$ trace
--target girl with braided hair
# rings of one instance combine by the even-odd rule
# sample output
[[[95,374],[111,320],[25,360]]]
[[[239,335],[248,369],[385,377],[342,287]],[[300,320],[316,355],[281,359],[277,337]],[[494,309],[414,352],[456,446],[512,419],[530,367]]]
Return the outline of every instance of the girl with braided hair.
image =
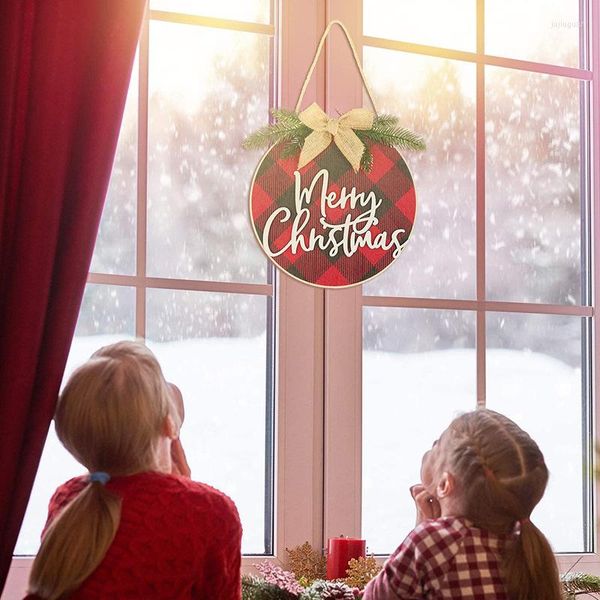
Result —
[[[420,484],[413,486],[411,492],[417,507],[417,526],[386,562],[382,571],[366,588],[363,600],[468,600],[560,600],[562,596],[557,567],[550,545],[544,535],[530,520],[531,513],[542,497],[548,480],[548,471],[540,449],[527,433],[505,416],[487,409],[480,409],[457,417],[423,457]]]

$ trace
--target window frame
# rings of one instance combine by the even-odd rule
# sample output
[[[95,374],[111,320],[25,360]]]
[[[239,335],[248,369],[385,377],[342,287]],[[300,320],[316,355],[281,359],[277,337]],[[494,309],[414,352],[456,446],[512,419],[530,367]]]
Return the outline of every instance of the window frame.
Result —
[[[134,333],[136,339],[146,339],[146,292],[151,289],[251,295],[265,297],[267,305],[266,420],[265,493],[265,545],[268,553],[257,555],[248,554],[243,556],[272,556],[275,544],[277,492],[274,488],[276,440],[275,411],[277,346],[275,333],[278,328],[278,316],[286,302],[279,302],[276,310],[275,304],[279,282],[271,265],[267,264],[267,281],[263,283],[249,283],[150,276],[147,272],[148,176],[149,48],[150,22],[164,22],[265,35],[270,38],[270,65],[269,106],[275,106],[279,84],[278,60],[279,42],[277,34],[279,22],[278,4],[276,0],[270,0],[271,12],[271,23],[248,22],[216,17],[198,16],[149,8],[150,0],[146,0],[146,7],[138,41],[137,88],[136,192],[135,197],[136,220],[135,231],[135,274],[127,274],[90,271],[86,283],[133,288],[135,292]],[[13,556],[4,592],[20,598],[26,587],[33,558],[29,556]],[[244,558],[244,562],[257,560]]]
[[[477,312],[477,348],[485,348],[485,316],[488,311],[545,313],[582,316],[591,319],[591,358],[589,378],[591,386],[590,442],[595,439],[600,426],[598,369],[600,365],[600,344],[595,315],[596,299],[600,297],[600,245],[593,242],[600,239],[600,9],[598,0],[579,0],[587,9],[590,27],[589,51],[584,58],[585,70],[492,56],[483,54],[484,0],[477,0],[477,51],[465,52],[371,37],[362,35],[362,0],[305,0],[301,3],[272,0],[275,20],[270,24],[251,24],[253,32],[268,33],[276,41],[273,72],[278,83],[273,98],[273,106],[293,107],[322,30],[330,19],[340,19],[350,31],[361,54],[363,45],[467,61],[477,64],[476,155],[477,273],[476,299],[460,300],[363,296],[361,287],[338,290],[317,289],[278,274],[275,281],[265,284],[218,283],[145,277],[145,228],[139,215],[145,215],[145,171],[138,167],[138,229],[144,229],[137,242],[136,274],[128,276],[91,273],[88,282],[136,287],[136,332],[143,331],[145,319],[145,289],[175,284],[181,290],[260,294],[271,298],[277,288],[276,334],[275,487],[275,526],[273,555],[265,557],[284,563],[287,549],[307,541],[315,548],[323,548],[327,539],[342,533],[349,536],[361,536],[362,375],[362,311],[365,306],[453,309]],[[573,306],[486,301],[485,295],[485,198],[484,76],[485,64],[578,78],[589,82],[590,137],[588,144],[591,220],[589,305]],[[334,31],[326,47],[325,60],[320,61],[303,103],[316,101],[329,112],[361,106],[363,97],[361,79],[331,65],[348,63],[350,54],[338,31]],[[600,574],[600,553],[598,547],[597,501],[600,483],[597,479],[592,485],[593,550],[589,552],[557,555],[560,571],[567,571],[578,561],[576,569]],[[19,593],[26,585],[32,558],[14,558],[4,594]],[[229,20],[185,15],[185,21],[211,27],[246,28],[249,24]],[[477,403],[485,401],[485,355],[478,354]],[[146,127],[138,129],[138,149],[147,139],[147,106],[140,106]],[[249,572],[259,556],[245,555],[242,562],[244,572]],[[149,18],[145,20],[140,43],[148,45]],[[140,54],[140,79],[145,68],[147,93],[147,55]],[[595,471],[597,463],[590,443],[590,461]]]
[[[330,341],[325,350],[326,378],[326,442],[325,455],[326,489],[336,480],[342,482],[335,486],[335,503],[325,507],[325,514],[333,514],[334,528],[326,528],[327,537],[337,535],[342,531],[347,535],[361,536],[361,512],[360,489],[352,489],[353,483],[343,475],[353,471],[353,481],[361,485],[360,456],[348,457],[353,452],[349,444],[339,446],[341,440],[351,439],[361,447],[362,422],[361,415],[361,382],[350,376],[343,358],[359,366],[362,353],[362,327],[341,328],[341,324],[350,322],[358,307],[361,313],[363,307],[412,308],[464,310],[476,312],[477,386],[477,406],[485,406],[485,353],[486,349],[485,320],[488,312],[534,313],[587,317],[589,324],[589,359],[586,376],[590,399],[585,427],[588,435],[584,442],[589,472],[597,472],[597,462],[593,446],[600,423],[598,370],[600,345],[595,316],[596,301],[599,296],[600,245],[593,240],[600,240],[600,104],[600,7],[595,0],[580,0],[580,12],[583,21],[580,57],[585,68],[575,68],[487,55],[484,51],[484,0],[476,0],[476,52],[460,51],[362,35],[362,1],[361,10],[358,16],[332,2],[343,15],[330,17],[341,19],[360,43],[359,54],[365,46],[470,62],[476,65],[476,295],[474,300],[361,295],[353,298],[354,290],[326,291],[326,301],[328,318],[326,336]],[[485,66],[495,66],[573,78],[588,83],[581,118],[588,119],[587,136],[580,141],[585,150],[585,160],[581,162],[582,182],[580,197],[587,210],[590,235],[582,239],[582,261],[589,248],[588,287],[578,306],[536,303],[491,301],[486,299],[485,272],[486,239],[485,234]],[[591,500],[586,516],[589,520],[589,551],[578,553],[556,553],[561,572],[575,569],[600,574],[600,554],[597,541],[599,530],[597,503],[600,481],[590,481]],[[333,425],[328,425],[327,413],[331,414],[330,424],[346,420],[347,432],[330,433]],[[328,337],[327,331],[334,331],[342,334]],[[329,72],[330,81],[335,81],[335,73]],[[363,87],[358,79],[355,86]],[[589,25],[589,40],[586,34]]]
[[[149,118],[150,36],[150,23],[160,22],[231,31],[236,31],[268,36],[270,45],[269,107],[275,106],[278,75],[276,67],[278,45],[276,24],[278,13],[275,1],[270,0],[271,19],[269,23],[248,22],[222,18],[193,15],[170,11],[150,9],[150,0],[146,0],[146,7],[138,44],[138,58],[136,201],[136,232],[135,275],[90,272],[86,283],[133,287],[135,291],[135,338],[146,340],[146,325],[147,291],[159,289],[178,291],[207,292],[226,294],[256,295],[266,299],[266,359],[265,472],[265,525],[264,536],[266,556],[273,551],[275,540],[275,493],[274,486],[275,472],[275,390],[277,312],[274,307],[277,297],[278,280],[271,265],[267,264],[267,283],[246,283],[227,281],[149,276],[147,266],[148,244],[148,174],[149,152],[148,140]]]

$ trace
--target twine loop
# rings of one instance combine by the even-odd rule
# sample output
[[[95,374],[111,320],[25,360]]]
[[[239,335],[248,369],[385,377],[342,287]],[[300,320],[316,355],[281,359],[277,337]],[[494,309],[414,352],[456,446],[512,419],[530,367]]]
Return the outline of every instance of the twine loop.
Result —
[[[295,112],[298,113],[308,85],[313,73],[323,48],[326,39],[333,27],[337,25],[342,29],[353,55],[354,61],[359,71],[366,93],[376,115],[377,111],[373,97],[360,62],[357,49],[345,25],[339,19],[330,21],[321,37],[311,64],[308,70],[295,107]]]

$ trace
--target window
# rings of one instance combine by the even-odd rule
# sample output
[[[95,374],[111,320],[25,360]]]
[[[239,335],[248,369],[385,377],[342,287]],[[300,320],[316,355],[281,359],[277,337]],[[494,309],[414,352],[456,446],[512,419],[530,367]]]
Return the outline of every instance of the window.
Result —
[[[223,3],[150,2],[132,78],[113,173],[67,370],[72,370],[100,346],[124,338],[144,338],[161,363],[166,377],[179,385],[186,401],[186,422],[181,435],[194,476],[218,487],[235,499],[244,525],[243,551],[249,554],[270,554],[273,546],[273,480],[274,298],[273,271],[255,243],[246,218],[248,186],[259,155],[240,148],[243,137],[265,123],[274,100],[274,15],[269,1]],[[52,428],[15,554],[35,554],[51,493],[63,481],[82,472],[81,468],[59,444]]]
[[[414,523],[414,508],[406,490],[417,480],[421,454],[456,413],[484,404],[516,419],[539,441],[553,474],[547,495],[534,516],[559,552],[571,552],[597,564],[593,486],[594,346],[593,208],[599,204],[597,167],[591,161],[592,147],[598,148],[598,117],[592,114],[591,1],[518,3],[514,0],[377,0],[278,2],[267,0],[151,0],[132,82],[110,188],[68,370],[104,342],[142,335],[161,360],[167,376],[182,386],[188,409],[183,438],[195,477],[223,488],[239,505],[245,532],[243,552],[285,559],[285,549],[307,541],[322,548],[329,536],[363,534],[371,553],[389,554]],[[364,67],[380,111],[396,114],[404,125],[427,136],[428,152],[405,155],[417,185],[417,218],[411,240],[395,265],[364,287],[325,292],[274,273],[253,240],[246,214],[247,188],[259,157],[239,150],[241,138],[265,123],[269,106],[293,107],[322,30],[330,19],[342,20],[362,47]],[[343,38],[334,30],[303,105],[316,100],[330,115],[361,105],[364,93]],[[68,459],[50,435],[16,554],[34,553],[51,490],[81,468]],[[577,559],[560,559],[564,571]]]
[[[380,277],[363,287],[363,533],[376,553],[389,554],[398,542],[398,532],[409,530],[414,518],[408,486],[418,480],[419,459],[427,439],[433,440],[457,412],[485,405],[513,417],[539,442],[552,474],[548,490],[533,517],[560,553],[592,551],[591,474],[591,326],[590,116],[586,2],[523,3],[499,1],[447,3],[439,1],[395,3],[385,0],[364,0],[364,64],[381,110],[399,115],[403,124],[427,135],[428,152],[408,158],[416,179],[418,203],[415,233],[400,261]]]

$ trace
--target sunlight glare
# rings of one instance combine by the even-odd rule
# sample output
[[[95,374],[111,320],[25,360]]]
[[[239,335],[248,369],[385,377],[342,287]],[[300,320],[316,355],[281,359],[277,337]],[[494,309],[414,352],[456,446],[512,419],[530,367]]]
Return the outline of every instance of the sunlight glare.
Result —
[[[270,22],[270,0],[150,0],[150,10],[157,10],[182,13],[186,14],[251,22],[266,23]]]
[[[364,0],[363,11],[364,31],[365,35],[419,44],[470,51],[475,51],[476,32],[475,0],[408,0]]]

